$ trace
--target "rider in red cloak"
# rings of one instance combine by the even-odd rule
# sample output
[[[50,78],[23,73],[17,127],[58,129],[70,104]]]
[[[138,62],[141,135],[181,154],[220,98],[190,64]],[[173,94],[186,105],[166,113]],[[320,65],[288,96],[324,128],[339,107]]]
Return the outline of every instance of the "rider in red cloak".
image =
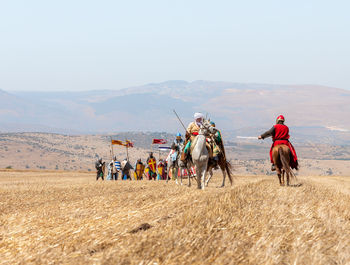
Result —
[[[298,171],[298,164],[297,155],[295,150],[293,146],[289,141],[290,136],[289,135],[289,129],[285,124],[284,126],[285,119],[283,115],[281,115],[277,117],[276,121],[276,125],[275,125],[269,130],[264,133],[257,138],[260,139],[264,139],[268,137],[272,136],[273,143],[270,150],[270,158],[272,165],[271,170],[274,171],[276,170],[274,160],[273,162],[272,154],[272,150],[274,146],[283,144],[288,146],[291,152],[291,156],[290,165],[292,169],[297,169]]]

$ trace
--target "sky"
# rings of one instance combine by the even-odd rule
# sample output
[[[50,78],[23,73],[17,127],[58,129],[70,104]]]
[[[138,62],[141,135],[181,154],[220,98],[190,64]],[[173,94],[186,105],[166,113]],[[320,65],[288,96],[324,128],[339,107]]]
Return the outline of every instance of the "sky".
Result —
[[[349,15],[350,1],[298,0],[291,1],[271,0],[226,0],[182,0],[112,1],[102,0],[96,1],[82,0],[38,1],[0,0],[0,89],[9,91],[14,90],[75,90],[117,89],[169,80],[203,80],[251,83],[286,84],[315,84],[350,89],[350,19]]]

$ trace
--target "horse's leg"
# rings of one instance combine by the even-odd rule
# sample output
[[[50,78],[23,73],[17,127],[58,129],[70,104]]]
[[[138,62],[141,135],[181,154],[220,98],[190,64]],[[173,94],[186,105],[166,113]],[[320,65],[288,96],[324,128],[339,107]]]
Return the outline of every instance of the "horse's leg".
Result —
[[[174,173],[176,184],[180,184],[178,182],[178,169],[175,165],[174,168]]]
[[[221,187],[224,187],[225,185],[226,173],[225,169],[223,170],[222,171],[223,177],[223,181]]]
[[[202,168],[200,167],[196,167],[196,173],[197,177],[196,175],[197,184],[197,188],[200,189],[201,189],[201,182],[202,172]]]
[[[167,167],[167,174],[166,179],[166,183],[168,183],[169,179],[170,165]]]
[[[276,172],[279,179],[280,186],[283,186],[284,185],[284,181],[283,177],[284,179],[283,175],[284,175],[283,169],[280,169],[277,165]]]
[[[181,167],[179,166],[178,166],[180,173],[180,184],[183,185],[183,175],[182,172],[183,174],[182,170],[183,171]]]
[[[202,173],[201,188],[203,191],[205,188],[205,180],[207,173],[207,168],[206,170],[207,163],[204,167],[204,169]]]
[[[177,164],[176,169],[176,175],[178,180],[179,178],[179,172],[180,174],[180,185],[182,185],[182,178],[181,173],[181,169]]]
[[[280,173],[277,173],[279,180],[280,186],[283,186],[283,180],[282,182],[283,177],[282,176]]]
[[[206,182],[206,186],[208,186],[209,182],[211,179],[213,175],[213,171],[211,167],[208,171],[209,175],[209,176]]]
[[[289,172],[286,172],[287,186],[290,186],[290,176]]]

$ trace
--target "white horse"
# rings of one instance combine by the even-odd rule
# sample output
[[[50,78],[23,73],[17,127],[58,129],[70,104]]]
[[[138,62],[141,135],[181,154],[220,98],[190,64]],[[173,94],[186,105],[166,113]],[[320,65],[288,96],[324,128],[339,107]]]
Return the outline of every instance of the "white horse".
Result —
[[[169,174],[170,170],[172,172],[172,176],[174,176],[176,181],[176,184],[178,184],[178,175],[180,170],[180,183],[182,186],[183,174],[183,169],[187,168],[186,167],[184,163],[182,162],[180,158],[181,150],[179,152],[179,149],[175,159],[173,156],[171,155],[173,155],[172,150],[169,154],[166,160],[168,166],[167,167],[167,178],[166,182],[170,181],[169,180]],[[189,178],[189,182],[188,186],[190,187],[191,186],[190,177]]]
[[[191,145],[191,153],[192,161],[195,167],[197,179],[198,189],[204,189],[205,187],[205,183],[207,172],[208,163],[209,157],[209,153],[206,146],[206,137],[211,133],[213,133],[213,128],[209,123],[208,121],[204,121],[200,128],[198,135],[193,141]]]

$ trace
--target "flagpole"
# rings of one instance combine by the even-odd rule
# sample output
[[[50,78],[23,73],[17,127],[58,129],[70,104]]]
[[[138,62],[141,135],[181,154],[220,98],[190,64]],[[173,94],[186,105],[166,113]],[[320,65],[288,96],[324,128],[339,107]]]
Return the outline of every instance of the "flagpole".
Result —
[[[111,142],[110,143],[110,148],[111,148],[110,152],[112,157],[111,160],[115,159],[114,158],[114,154],[112,142],[112,137],[110,137]]]
[[[127,158],[128,162],[129,160],[128,147],[129,146],[126,146]]]
[[[125,140],[126,146],[127,160],[128,161],[129,161],[128,148],[128,143],[126,138]]]

